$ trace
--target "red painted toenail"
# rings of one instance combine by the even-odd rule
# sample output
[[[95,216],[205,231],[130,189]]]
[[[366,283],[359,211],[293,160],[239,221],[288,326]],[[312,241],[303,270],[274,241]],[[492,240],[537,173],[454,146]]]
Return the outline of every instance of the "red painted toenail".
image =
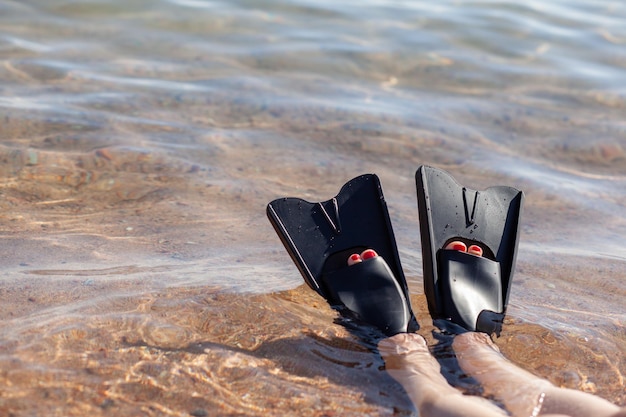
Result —
[[[355,254],[350,255],[347,262],[349,266],[362,262],[362,259],[360,255],[355,253]]]
[[[372,249],[367,249],[361,253],[361,258],[364,260],[370,259],[375,257],[379,255]]]
[[[482,256],[483,254],[483,250],[480,246],[476,245],[470,245],[468,249],[468,253],[478,256]]]
[[[446,246],[446,249],[451,250],[455,250],[465,252],[467,251],[467,247],[465,243],[459,241],[455,241],[450,243]]]

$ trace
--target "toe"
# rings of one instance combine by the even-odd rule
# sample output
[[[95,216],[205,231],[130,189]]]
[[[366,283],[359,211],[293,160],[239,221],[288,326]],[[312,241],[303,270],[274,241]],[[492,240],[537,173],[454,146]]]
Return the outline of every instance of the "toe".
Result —
[[[355,254],[350,255],[347,262],[349,266],[351,266],[357,263],[363,262],[362,261],[361,255],[355,253]]]
[[[365,260],[373,258],[379,255],[372,249],[367,249],[363,251],[360,256],[361,256],[362,260]]]
[[[465,252],[467,251],[467,245],[464,243],[460,241],[453,241],[446,245],[445,249],[450,250],[455,250]]]
[[[482,256],[483,254],[483,250],[480,246],[476,245],[470,245],[467,251],[469,253],[478,256]]]

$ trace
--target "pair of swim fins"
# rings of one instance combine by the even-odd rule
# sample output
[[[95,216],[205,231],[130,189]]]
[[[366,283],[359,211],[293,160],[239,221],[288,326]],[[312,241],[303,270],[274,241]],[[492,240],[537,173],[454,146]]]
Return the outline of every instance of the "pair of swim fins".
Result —
[[[415,330],[418,326],[410,305],[408,286],[401,266],[393,230],[379,179],[375,174],[366,174],[348,181],[331,200],[313,203],[297,198],[279,198],[267,204],[267,215],[282,242],[308,285],[328,301],[330,305],[381,330],[386,335]],[[507,305],[516,256],[523,192],[511,187],[497,186],[480,192],[461,185],[446,171],[422,165],[415,174],[424,272],[424,289],[432,319],[446,319],[468,330],[499,334]],[[482,250],[483,256],[445,248],[452,241],[460,241],[468,245],[478,245]],[[348,267],[348,256],[373,248],[379,255]]]

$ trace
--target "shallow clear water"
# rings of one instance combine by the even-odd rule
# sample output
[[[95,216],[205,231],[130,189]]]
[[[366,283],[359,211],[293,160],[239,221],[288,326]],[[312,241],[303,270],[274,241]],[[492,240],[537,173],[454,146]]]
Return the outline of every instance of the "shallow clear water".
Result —
[[[52,410],[52,415],[320,415],[385,415],[414,413],[403,392],[378,368],[382,363],[333,322],[335,314],[309,290],[300,286],[302,281],[265,217],[265,205],[275,197],[296,196],[315,201],[331,198],[345,181],[368,171],[380,175],[404,267],[425,334],[431,325],[424,306],[414,173],[421,163],[441,167],[475,189],[501,183],[524,189],[526,198],[515,283],[511,293],[508,330],[498,341],[509,358],[555,382],[591,391],[624,405],[626,256],[622,240],[626,235],[626,7],[621,2],[569,1],[538,2],[484,1],[375,1],[361,2],[152,0],[110,1],[0,1],[0,196],[3,266],[0,289],[0,410],[22,416]]]

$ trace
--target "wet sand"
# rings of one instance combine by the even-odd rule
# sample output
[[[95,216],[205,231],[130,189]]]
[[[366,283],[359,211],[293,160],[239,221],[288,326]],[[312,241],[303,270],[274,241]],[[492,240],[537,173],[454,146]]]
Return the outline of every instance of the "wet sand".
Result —
[[[413,415],[412,406],[400,387],[384,371],[384,365],[378,354],[336,322],[337,315],[305,285],[289,291],[256,295],[236,294],[209,287],[156,289],[149,282],[155,271],[131,271],[118,271],[126,277],[115,282],[99,282],[97,278],[62,276],[42,287],[35,278],[22,279],[18,284],[4,285],[1,291],[3,334],[0,381],[3,387],[0,410],[7,415],[26,415],[52,412],[64,415],[266,415],[270,414],[320,416],[337,415]],[[540,326],[508,317],[502,336],[495,341],[510,360],[558,385],[594,393],[622,405],[626,402],[623,388],[625,335],[617,323],[612,330],[616,347],[572,334],[556,333]],[[466,379],[451,363],[447,342],[433,339],[423,296],[413,296],[412,301],[422,325],[420,333],[426,336],[444,365],[444,374],[461,389],[478,396],[481,390]],[[170,273],[159,271],[157,275],[163,280]]]
[[[376,416],[416,414],[404,392],[385,372],[379,356],[338,323],[336,313],[304,285],[265,216],[265,204],[278,197],[295,196],[315,201],[331,198],[345,181],[369,171],[380,175],[417,317],[449,380],[468,393],[480,395],[480,389],[456,370],[445,340],[434,337],[423,294],[419,235],[413,174],[420,164],[436,165],[477,190],[501,183],[524,189],[526,196],[517,266],[504,333],[495,341],[510,360],[556,384],[593,393],[625,406],[626,338],[625,332],[626,260],[622,243],[626,230],[626,132],[623,121],[623,11],[617,3],[599,6],[582,1],[536,8],[502,3],[497,9],[474,3],[431,5],[374,5],[368,10],[338,5],[267,1],[257,10],[245,2],[143,1],[131,2],[0,2],[0,52],[0,254],[0,413],[8,416],[165,415],[202,417],[215,415]]]
[[[27,415],[52,410],[61,415],[300,415],[411,415],[415,412],[405,393],[386,373],[379,355],[336,322],[337,315],[322,299],[304,285],[265,218],[264,207],[271,195],[290,189],[313,200],[336,193],[336,184],[321,184],[317,191],[313,175],[295,168],[288,181],[270,183],[265,179],[265,190],[253,189],[249,170],[230,167],[230,180],[217,179],[207,163],[180,162],[160,152],[136,151],[122,146],[91,149],[67,155],[60,144],[41,146],[32,140],[29,148],[10,148],[3,154],[12,169],[2,195],[4,265],[0,309],[3,394],[0,409],[10,415]],[[622,312],[624,261],[564,254],[544,258],[524,244],[523,237],[507,323],[497,343],[510,360],[558,385],[591,392],[624,406],[624,385],[626,342]],[[470,394],[480,395],[480,388],[456,369],[447,341],[434,337],[421,286],[421,265],[415,211],[391,209],[418,320],[449,381]],[[560,221],[567,224],[564,208],[574,217],[584,216],[584,210],[530,189],[523,228],[532,242],[550,233],[552,210],[560,210]],[[389,201],[398,201],[398,192],[412,185],[403,177],[383,184]],[[463,167],[464,181],[487,182],[472,167]],[[602,303],[586,305],[596,289],[603,295]],[[576,232],[563,230],[562,240],[573,239]],[[249,158],[244,150],[230,159]]]

